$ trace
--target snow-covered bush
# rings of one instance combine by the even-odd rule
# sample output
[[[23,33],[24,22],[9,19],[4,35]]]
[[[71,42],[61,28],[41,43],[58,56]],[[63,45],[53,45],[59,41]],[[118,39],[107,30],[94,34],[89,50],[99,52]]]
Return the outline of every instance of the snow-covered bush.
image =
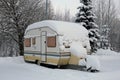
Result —
[[[92,70],[100,70],[100,63],[98,58],[96,57],[98,56],[87,55],[86,58],[86,66],[89,71],[89,69]]]
[[[80,66],[86,66],[86,70],[90,71],[92,70],[96,71],[95,70],[99,71],[100,69],[100,63],[98,58],[97,57],[97,56],[90,55],[86,55],[86,58],[80,60],[79,63]]]

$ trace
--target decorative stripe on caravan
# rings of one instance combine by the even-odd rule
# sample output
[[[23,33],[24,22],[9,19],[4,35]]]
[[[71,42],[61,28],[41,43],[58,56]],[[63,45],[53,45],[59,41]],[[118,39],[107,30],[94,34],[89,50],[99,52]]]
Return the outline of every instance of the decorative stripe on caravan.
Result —
[[[50,56],[61,57],[59,56],[64,57],[70,56],[70,54],[63,54],[65,55],[57,54],[49,53],[45,54],[39,53],[30,53],[26,52],[23,54],[28,54],[39,55],[43,55]]]

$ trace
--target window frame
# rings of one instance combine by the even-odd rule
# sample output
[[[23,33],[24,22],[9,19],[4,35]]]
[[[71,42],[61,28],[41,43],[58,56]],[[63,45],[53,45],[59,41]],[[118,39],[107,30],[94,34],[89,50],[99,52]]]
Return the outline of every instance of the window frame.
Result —
[[[27,47],[31,47],[31,38],[25,38],[24,41],[24,46]]]
[[[33,37],[32,40],[32,45],[36,45],[36,37]]]
[[[56,41],[56,36],[47,36],[47,47],[50,48],[50,47],[53,48],[57,46],[57,41],[56,43],[57,39]],[[51,43],[52,38],[53,39],[55,40]],[[51,40],[50,39],[51,37]],[[54,45],[53,46],[53,44],[54,44]]]

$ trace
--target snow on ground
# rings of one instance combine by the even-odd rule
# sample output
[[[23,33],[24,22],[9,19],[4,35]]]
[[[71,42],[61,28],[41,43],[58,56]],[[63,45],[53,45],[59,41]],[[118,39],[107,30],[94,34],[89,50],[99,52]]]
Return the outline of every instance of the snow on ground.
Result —
[[[97,51],[97,55],[101,55],[112,56],[118,56],[119,55],[120,57],[120,53],[114,52],[116,51],[111,51],[110,49],[104,50],[105,49],[100,49]]]
[[[84,72],[82,71],[67,69],[52,69],[40,66],[30,63],[25,63],[23,59],[23,57],[15,57],[11,58],[9,57],[5,58],[1,57],[0,60],[0,80],[120,80],[120,75],[119,77],[120,71],[120,56],[116,54],[114,54],[118,56],[108,55],[110,56],[104,55],[94,55],[97,56],[99,58],[101,65],[101,71],[97,73]],[[106,51],[105,51],[106,53],[108,52]],[[104,50],[103,51],[104,53]],[[111,51],[110,52],[111,54]]]

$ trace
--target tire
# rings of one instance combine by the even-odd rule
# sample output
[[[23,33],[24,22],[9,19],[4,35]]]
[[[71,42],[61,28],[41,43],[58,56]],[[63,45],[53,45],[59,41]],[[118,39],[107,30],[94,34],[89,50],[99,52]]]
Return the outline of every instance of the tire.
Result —
[[[61,67],[62,66],[58,65],[57,68],[60,69]]]
[[[38,60],[37,59],[35,63],[38,65],[40,65],[40,61]]]

